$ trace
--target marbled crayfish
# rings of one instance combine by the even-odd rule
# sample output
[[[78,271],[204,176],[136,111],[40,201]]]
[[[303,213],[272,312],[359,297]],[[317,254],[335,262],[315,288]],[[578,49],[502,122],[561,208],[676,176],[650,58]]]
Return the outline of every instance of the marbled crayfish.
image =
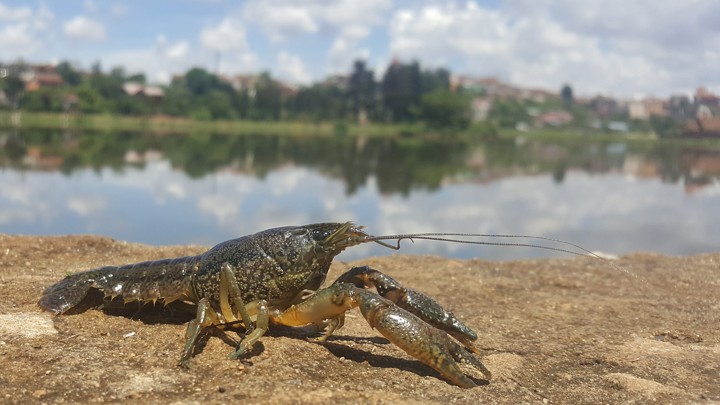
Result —
[[[496,243],[451,239],[447,237],[476,236],[489,236],[468,234],[418,234],[373,236],[351,223],[322,223],[310,225],[274,228],[221,243],[200,255],[100,268],[73,274],[46,289],[38,305],[59,315],[78,305],[92,288],[101,290],[107,300],[119,297],[126,303],[134,301],[170,303],[177,300],[196,304],[196,317],[187,326],[187,339],[180,361],[181,366],[188,367],[201,331],[208,327],[241,324],[247,331],[230,357],[239,358],[247,353],[272,324],[291,326],[317,325],[325,329],[324,339],[344,324],[345,311],[358,307],[369,324],[389,340],[412,356],[434,368],[456,385],[468,388],[477,384],[460,369],[460,362],[472,366],[489,380],[492,375],[476,356],[480,352],[472,343],[478,338],[476,333],[430,297],[418,291],[405,287],[389,276],[368,267],[355,267],[343,274],[328,287],[322,288],[333,258],[346,248],[368,242],[375,242],[397,250],[401,239],[430,239],[466,243],[535,246],[517,243]],[[397,240],[397,246],[387,244],[382,240]],[[567,250],[537,246],[562,252]]]

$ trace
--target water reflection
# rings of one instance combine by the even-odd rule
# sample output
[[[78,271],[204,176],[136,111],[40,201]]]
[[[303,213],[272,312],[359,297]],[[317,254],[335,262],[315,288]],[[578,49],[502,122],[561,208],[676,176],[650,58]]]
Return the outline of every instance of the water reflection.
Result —
[[[444,141],[411,139],[314,138],[208,135],[155,136],[130,133],[102,134],[70,134],[52,130],[0,134],[0,232],[39,234],[94,233],[152,244],[185,243],[211,244],[267,227],[332,220],[352,220],[367,225],[372,233],[440,231],[535,234],[566,239],[612,254],[647,249],[676,255],[715,250],[720,242],[720,217],[715,213],[720,194],[720,152],[655,145],[636,146],[616,143],[590,142],[545,143],[529,140]],[[457,257],[513,258],[545,256],[547,252],[510,249],[488,249],[428,242],[406,247],[405,253],[434,253]],[[369,246],[354,249],[343,257],[387,253]]]

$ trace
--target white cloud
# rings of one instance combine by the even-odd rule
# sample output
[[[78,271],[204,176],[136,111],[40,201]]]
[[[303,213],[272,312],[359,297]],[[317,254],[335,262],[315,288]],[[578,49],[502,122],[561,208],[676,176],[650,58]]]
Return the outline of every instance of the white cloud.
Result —
[[[0,30],[0,53],[0,57],[10,58],[16,56],[26,55],[33,52],[28,52],[29,50],[37,48],[36,39],[27,24],[16,24],[12,25],[9,25]]]
[[[5,60],[31,56],[38,53],[52,41],[49,30],[54,18],[53,14],[45,6],[41,6],[35,11],[28,7],[24,7],[12,9],[0,3],[0,58]]]
[[[8,22],[25,20],[32,16],[32,9],[29,7],[22,7],[14,9],[9,8],[0,2],[0,22]]]
[[[219,62],[219,66],[213,66],[213,70],[217,69],[220,73],[227,74],[236,74],[240,72],[248,72],[258,69],[258,58],[248,45],[246,37],[246,30],[244,20],[232,17],[226,17],[221,21],[219,25],[205,28],[200,32],[199,38],[202,46],[207,52],[202,55],[195,55],[198,60],[198,65],[207,65],[208,60],[214,61],[216,57],[220,57]]]
[[[200,41],[203,46],[209,50],[223,52],[242,51],[246,51],[248,47],[245,35],[245,29],[242,22],[236,19],[226,18],[217,26],[207,27],[200,32]]]
[[[99,22],[84,16],[77,16],[72,19],[67,21],[63,25],[63,31],[66,36],[73,39],[88,41],[101,41],[105,39],[105,28],[103,24]]]
[[[191,53],[189,44],[185,41],[169,42],[164,35],[159,35],[156,39],[154,47],[143,49],[136,49],[113,52],[102,55],[101,59],[104,65],[111,66],[123,65],[128,72],[144,72],[150,82],[163,83],[169,83],[173,74],[181,72],[200,62],[200,55]]]
[[[705,15],[720,15],[720,3],[707,0],[696,0],[693,5],[665,0],[662,5],[644,0],[630,1],[624,0],[575,2],[567,0],[517,1],[505,3],[500,9],[484,8],[473,2],[441,4],[430,3],[396,10],[389,26],[390,54],[404,58],[418,58],[424,65],[447,64],[456,72],[480,75],[494,75],[520,85],[558,89],[563,83],[571,82],[579,94],[609,93],[618,96],[628,96],[639,93],[664,95],[692,88],[698,84],[714,82],[713,73],[720,62],[720,55],[706,50],[720,48],[720,32],[712,27]]]
[[[252,1],[247,4],[244,11],[244,16],[246,20],[260,25],[269,39],[274,42],[281,42],[296,35],[314,33],[318,31],[319,27],[312,5],[306,3],[302,6],[297,5],[295,1],[284,1]]]
[[[347,73],[353,61],[358,59],[365,60],[369,59],[371,53],[368,48],[359,48],[356,41],[341,36],[335,37],[335,39],[328,53],[327,60],[327,73]]]
[[[300,57],[289,53],[285,51],[281,51],[276,57],[277,65],[277,70],[278,76],[294,84],[305,84],[310,82],[311,76],[304,65]]]
[[[183,59],[187,56],[189,48],[189,44],[184,41],[180,41],[167,47],[165,53],[166,56],[171,59]]]
[[[84,0],[83,4],[85,9],[89,12],[93,12],[97,10],[97,6],[94,0]]]
[[[270,1],[250,1],[244,9],[244,18],[250,23],[258,25],[271,42],[279,43],[310,35],[321,35],[325,37],[334,37],[333,43],[327,54],[326,73],[346,72],[355,58],[369,58],[370,50],[361,44],[371,33],[373,29],[385,23],[387,19],[387,12],[392,8],[392,0],[371,0],[365,1],[343,0],[335,2],[317,0],[305,1],[300,7],[295,1],[285,0],[274,0]]]

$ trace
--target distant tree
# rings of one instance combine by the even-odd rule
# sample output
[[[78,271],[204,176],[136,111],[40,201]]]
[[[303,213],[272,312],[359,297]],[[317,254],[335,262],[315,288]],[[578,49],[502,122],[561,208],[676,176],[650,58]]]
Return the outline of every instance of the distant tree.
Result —
[[[123,89],[123,79],[116,76],[110,76],[101,74],[90,76],[89,82],[90,86],[98,92],[101,96],[107,100],[114,100],[126,94]]]
[[[29,92],[24,95],[22,99],[21,107],[29,111],[62,111],[61,95],[59,91],[52,89],[41,89],[35,91]]]
[[[104,111],[105,107],[105,102],[101,94],[89,84],[85,84],[78,88],[77,93],[79,100],[78,107],[82,112],[91,113],[98,113]]]
[[[670,117],[651,116],[649,122],[652,129],[657,135],[658,137],[665,138],[676,137],[682,134],[683,127],[682,123],[677,121]]]
[[[122,80],[124,81],[126,74],[124,67],[120,66],[116,66],[111,69],[110,74],[111,77]]]
[[[262,72],[256,85],[256,90],[254,110],[255,117],[261,119],[279,120],[282,112],[282,91],[279,84],[273,80],[269,72]]]
[[[80,73],[67,61],[63,61],[56,66],[56,71],[62,78],[65,83],[71,86],[76,86],[82,83],[82,77]]]
[[[441,68],[440,69],[423,71],[422,74],[422,89],[423,93],[427,93],[432,92],[438,90],[449,90],[450,86],[450,73],[447,69]]]
[[[294,116],[298,118],[308,119],[314,121],[327,121],[344,119],[349,109],[346,94],[343,90],[338,87],[333,85],[316,84],[309,87],[301,88],[295,96],[290,102],[288,106]]]
[[[135,83],[146,84],[146,78],[145,74],[141,73],[137,73],[126,77],[125,80],[127,82],[131,82]]]
[[[114,100],[114,111],[120,114],[127,115],[143,115],[149,113],[149,107],[147,101],[142,98],[128,95],[123,95]]]
[[[358,116],[362,111],[366,113],[375,105],[375,85],[374,72],[367,69],[364,61],[358,60],[354,62],[353,71],[350,77],[349,83],[348,94],[352,104],[352,112]]]
[[[227,93],[219,90],[213,90],[207,97],[207,107],[210,112],[212,119],[230,119],[234,114],[231,102],[230,97]]]
[[[244,119],[249,118],[252,103],[252,99],[248,90],[244,89],[232,95],[231,100],[233,107],[237,114],[239,118]]]
[[[451,92],[449,90],[439,89],[422,96],[419,112],[419,117],[430,127],[443,129],[447,128],[462,129],[467,127],[470,122],[470,98],[464,95]]]
[[[396,121],[408,121],[413,118],[412,107],[419,105],[422,89],[422,80],[419,63],[415,62],[411,64],[406,64],[395,62],[389,66],[384,75],[382,83],[382,89],[383,105],[390,115],[391,120]]]
[[[13,73],[3,78],[0,84],[6,96],[9,100],[14,109],[17,107],[19,102],[22,97],[24,92],[25,84],[17,74]]]
[[[499,100],[494,102],[488,114],[488,118],[496,123],[499,127],[508,128],[514,128],[518,123],[525,122],[529,119],[526,109],[521,103],[515,100]]]
[[[183,84],[174,84],[165,89],[165,97],[161,107],[161,110],[166,114],[173,116],[184,116],[188,115],[192,107],[192,94]]]
[[[101,75],[102,73],[102,68],[101,63],[100,61],[96,61],[91,67],[91,71],[92,75]]]
[[[193,68],[185,74],[185,85],[194,95],[204,95],[209,93],[218,86],[219,79],[214,75],[201,68]]]
[[[566,108],[570,108],[574,103],[573,92],[573,90],[571,86],[567,84],[566,84],[562,87],[561,92],[561,97]]]

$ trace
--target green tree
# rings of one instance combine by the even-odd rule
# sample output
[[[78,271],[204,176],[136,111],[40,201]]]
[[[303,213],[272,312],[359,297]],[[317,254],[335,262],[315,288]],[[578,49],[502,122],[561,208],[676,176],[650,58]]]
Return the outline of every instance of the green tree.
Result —
[[[382,85],[382,91],[383,105],[389,114],[392,121],[410,121],[414,116],[411,109],[419,104],[422,91],[422,78],[419,63],[415,62],[408,64],[394,62],[388,67],[383,78]]]
[[[0,82],[1,87],[13,108],[17,108],[19,102],[22,97],[24,92],[25,84],[17,74],[11,73],[1,80],[1,84]]]
[[[138,73],[127,76],[125,79],[126,82],[130,82],[144,84],[147,82],[145,74],[141,73]]]
[[[654,115],[650,117],[650,126],[655,133],[656,133],[658,137],[665,138],[676,137],[681,135],[683,128],[682,123],[677,121],[670,117],[653,116]]]
[[[461,94],[454,93],[447,90],[439,89],[422,96],[419,111],[419,117],[426,122],[429,127],[436,128],[447,128],[462,129],[467,128],[470,122],[470,98]]]
[[[56,66],[56,71],[62,78],[65,83],[71,86],[76,86],[82,83],[82,77],[80,73],[67,61],[63,61]]]
[[[124,67],[120,66],[116,66],[111,69],[110,74],[111,77],[124,81],[126,76],[126,73]]]
[[[89,80],[89,85],[106,100],[114,100],[126,94],[123,89],[123,79],[116,76],[109,76],[101,74],[97,74],[92,76]]]
[[[214,90],[207,96],[207,100],[206,104],[212,119],[225,119],[232,118],[234,115],[230,97],[225,91]]]
[[[256,91],[254,107],[254,113],[256,117],[260,119],[279,120],[282,112],[282,90],[279,84],[273,79],[269,73],[265,72],[260,75],[256,87]]]
[[[303,87],[298,92],[288,103],[288,108],[293,117],[310,120],[317,122],[322,121],[326,121],[341,120],[345,118],[350,109],[349,105],[352,101],[347,98],[347,93],[336,85],[320,84],[316,84],[309,87]]]
[[[354,62],[353,71],[349,79],[348,94],[352,104],[352,112],[357,115],[362,111],[366,113],[371,110],[375,103],[375,87],[374,72],[367,69],[364,61],[358,60]]]
[[[174,83],[165,90],[165,97],[161,109],[164,113],[173,116],[184,116],[188,115],[192,108],[192,93],[187,88],[180,84]]]
[[[248,90],[244,89],[239,92],[234,94],[231,98],[232,105],[237,114],[239,118],[244,119],[249,118],[252,103],[252,99]]]
[[[567,109],[571,108],[574,103],[573,89],[567,84],[566,84],[562,87],[561,92],[561,97],[565,106]]]
[[[209,94],[212,90],[217,88],[219,79],[214,75],[201,68],[193,68],[185,74],[185,86],[195,95],[204,95]]]
[[[494,102],[488,114],[488,118],[495,122],[499,127],[508,128],[513,128],[519,123],[528,121],[529,117],[525,107],[519,102],[515,100],[499,100]]]
[[[77,93],[79,101],[78,104],[80,111],[87,113],[98,113],[104,111],[105,107],[105,101],[100,93],[94,88],[88,84],[78,87]]]
[[[423,93],[427,93],[432,92],[438,90],[450,90],[450,73],[447,69],[441,68],[440,69],[423,71],[422,74],[422,89]]]
[[[52,89],[40,89],[25,94],[22,100],[21,107],[29,111],[61,111],[62,109],[61,95],[59,91]]]
[[[123,95],[114,100],[114,111],[120,114],[127,115],[143,115],[147,114],[150,110],[148,104],[146,100],[140,97],[127,95]]]

